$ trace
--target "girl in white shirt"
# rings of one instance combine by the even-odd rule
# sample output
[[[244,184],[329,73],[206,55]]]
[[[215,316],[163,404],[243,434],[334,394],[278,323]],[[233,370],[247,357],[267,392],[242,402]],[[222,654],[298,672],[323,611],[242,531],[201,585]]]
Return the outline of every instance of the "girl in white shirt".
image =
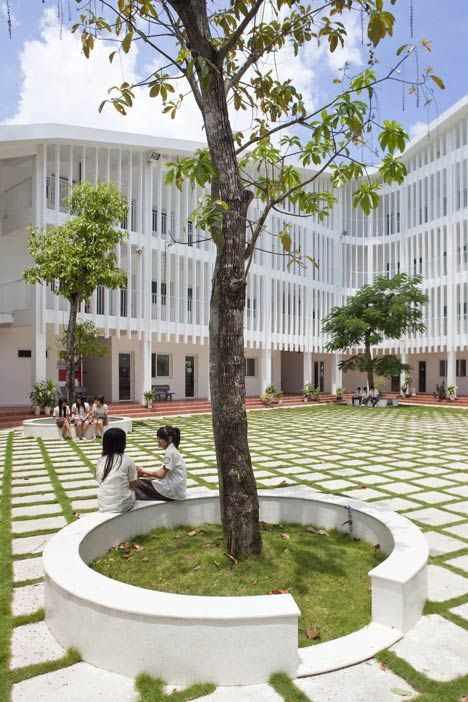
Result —
[[[180,431],[177,427],[165,426],[159,428],[157,432],[157,442],[159,447],[164,449],[163,467],[155,470],[144,469],[138,468],[138,474],[140,476],[135,485],[136,500],[158,500],[169,501],[186,499],[186,469],[184,461],[178,450],[180,439]],[[143,479],[142,476],[154,478],[158,480],[151,480]]]
[[[101,512],[116,512],[120,513],[128,511],[133,507],[135,500],[134,487],[137,481],[137,468],[133,460],[125,454],[126,442],[126,434],[121,428],[109,428],[103,436],[102,456],[96,467],[96,478],[99,484],[98,493],[98,507]]]
[[[72,419],[75,429],[77,439],[81,440],[84,439],[88,426],[92,423],[90,408],[89,404],[83,400],[82,395],[77,395],[71,409]]]
[[[70,416],[70,409],[67,403],[65,398],[60,398],[58,401],[58,405],[54,408],[53,413],[53,417],[55,418],[57,427],[58,427],[61,433],[61,437],[65,439],[71,439]]]

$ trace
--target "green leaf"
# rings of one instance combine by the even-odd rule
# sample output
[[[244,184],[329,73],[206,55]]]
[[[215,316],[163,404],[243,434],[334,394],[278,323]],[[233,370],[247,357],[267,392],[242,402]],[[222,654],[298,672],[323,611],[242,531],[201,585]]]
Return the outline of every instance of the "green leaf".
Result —
[[[290,252],[291,248],[292,240],[291,236],[288,230],[284,229],[279,232],[278,235],[283,247],[283,251]]]
[[[399,688],[392,688],[391,691],[393,693],[399,695],[403,697],[411,697],[413,693],[410,691]]]
[[[123,52],[127,54],[129,52],[131,45],[133,37],[133,32],[129,31],[124,38],[121,43],[122,48]]]
[[[436,84],[440,89],[445,90],[445,85],[442,79],[436,75],[432,74],[431,73],[430,77]]]

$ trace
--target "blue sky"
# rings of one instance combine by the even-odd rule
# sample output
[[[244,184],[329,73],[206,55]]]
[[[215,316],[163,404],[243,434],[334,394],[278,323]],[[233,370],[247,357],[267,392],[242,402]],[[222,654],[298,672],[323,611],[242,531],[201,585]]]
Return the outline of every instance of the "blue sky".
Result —
[[[188,104],[180,119],[173,123],[161,115],[157,105],[146,98],[139,100],[133,115],[123,119],[109,110],[98,116],[97,107],[108,86],[122,78],[139,74],[144,65],[150,64],[154,57],[145,53],[128,57],[118,66],[108,67],[105,48],[89,62],[80,56],[76,37],[71,38],[67,30],[67,16],[61,40],[56,15],[57,0],[9,0],[14,18],[12,40],[8,36],[4,0],[0,0],[1,21],[0,26],[0,95],[0,123],[17,122],[65,122],[147,133],[196,138],[202,134],[193,106]],[[446,83],[446,91],[436,90],[436,101],[427,109],[416,107],[414,99],[407,95],[402,111],[402,90],[400,86],[385,88],[380,95],[380,116],[397,119],[414,132],[421,131],[421,125],[440,114],[468,92],[466,49],[468,32],[468,0],[414,0],[414,43],[422,37],[432,40],[433,53],[421,52],[421,65],[430,64]],[[331,78],[337,75],[337,61],[331,63],[325,56],[319,57],[311,50],[299,65],[293,64],[288,68],[314,104],[319,105],[332,91]],[[399,0],[393,10],[397,17],[397,26],[394,39],[386,43],[378,54],[381,68],[391,65],[396,47],[411,41],[409,16],[410,0]],[[357,60],[362,49],[356,27],[350,59]],[[414,76],[414,67],[407,65],[406,77]],[[67,0],[62,3],[67,13]],[[74,0],[69,3],[74,8]]]

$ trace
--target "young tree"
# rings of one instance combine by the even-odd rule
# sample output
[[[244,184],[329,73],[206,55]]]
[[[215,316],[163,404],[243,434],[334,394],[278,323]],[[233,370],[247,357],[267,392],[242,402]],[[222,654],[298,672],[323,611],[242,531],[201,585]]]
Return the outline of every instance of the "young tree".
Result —
[[[63,225],[42,230],[31,230],[28,247],[36,264],[22,272],[26,283],[55,283],[54,293],[65,297],[70,304],[69,320],[66,331],[66,342],[63,356],[66,363],[66,376],[67,398],[69,403],[73,402],[76,355],[76,338],[77,314],[81,303],[89,299],[96,288],[102,285],[114,290],[125,282],[125,273],[117,267],[116,257],[113,251],[115,246],[126,238],[127,231],[115,228],[124,218],[128,210],[128,203],[113,183],[95,185],[85,182],[74,187],[69,198],[69,212],[72,218]]]
[[[421,333],[426,329],[423,320],[423,307],[428,301],[428,297],[420,290],[421,277],[401,273],[390,279],[383,276],[377,277],[373,284],[365,285],[341,307],[333,307],[328,315],[322,322],[322,332],[332,335],[331,341],[326,344],[326,349],[330,351],[345,351],[354,347],[364,347],[364,352],[354,354],[338,364],[343,371],[356,370],[367,373],[368,388],[374,387],[374,372],[379,376],[399,375],[403,371],[410,371],[410,366],[401,362],[399,358],[392,354],[373,357],[373,347],[379,344],[385,339],[398,339],[408,333]]]
[[[212,412],[221,499],[222,520],[229,553],[239,560],[261,552],[257,493],[248,446],[245,404],[243,316],[248,275],[254,250],[261,235],[268,231],[269,213],[293,209],[298,216],[327,217],[336,199],[332,189],[355,179],[354,204],[368,214],[378,203],[381,183],[401,182],[407,171],[396,155],[404,149],[407,135],[397,122],[375,118],[376,87],[386,81],[402,82],[397,68],[414,52],[415,46],[400,46],[395,67],[380,76],[374,50],[381,40],[393,34],[395,16],[388,10],[397,0],[223,0],[211,3],[206,0],[104,0],[98,3],[76,1],[82,12],[72,30],[81,34],[83,52],[88,58],[98,39],[111,40],[110,62],[121,52],[128,53],[134,43],[154,52],[154,62],[161,66],[134,85],[127,82],[111,88],[109,102],[123,115],[132,107],[137,87],[146,86],[151,97],[159,98],[165,112],[175,117],[187,94],[191,93],[202,116],[208,146],[191,157],[171,163],[166,179],[181,188],[184,181],[210,189],[191,218],[213,238],[217,251],[211,294],[209,335]],[[277,60],[285,50],[297,55],[306,44],[324,44],[330,53],[347,43],[345,19],[355,13],[361,20],[370,61],[364,70],[352,76],[346,69],[341,78],[334,81],[336,93],[316,109],[308,109],[297,87],[290,78],[282,78],[277,70]],[[369,178],[360,153],[373,131],[381,149],[381,165]],[[277,233],[292,264],[303,264],[305,259],[294,243],[290,230]],[[430,66],[412,81],[415,93],[424,91],[427,98],[431,82],[444,87]],[[241,133],[232,129],[231,114],[244,111],[250,116],[250,126]],[[313,183],[326,172],[331,169],[328,189],[314,188]],[[250,205],[255,198],[259,214],[255,219]]]
[[[74,350],[74,378],[77,371],[80,367],[84,357],[103,357],[107,352],[107,347],[100,344],[99,339],[98,330],[92,321],[88,320],[81,323],[76,323],[75,329]],[[58,352],[59,360],[67,362],[68,334],[68,328],[64,328],[56,343],[55,348]]]

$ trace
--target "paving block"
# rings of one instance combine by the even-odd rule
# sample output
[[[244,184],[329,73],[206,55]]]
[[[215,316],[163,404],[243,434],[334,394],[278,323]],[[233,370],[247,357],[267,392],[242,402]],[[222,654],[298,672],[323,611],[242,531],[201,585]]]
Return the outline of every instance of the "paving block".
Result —
[[[62,516],[58,516],[54,517],[33,519],[24,519],[20,521],[16,521],[12,522],[12,531],[14,534],[52,529],[59,529],[66,525],[66,519]]]
[[[440,509],[430,507],[409,512],[406,516],[411,519],[432,526],[439,526],[452,523],[456,521],[460,521],[461,517],[452,514]]]
[[[38,578],[43,576],[44,573],[42,564],[42,560],[41,556],[36,558],[32,558],[21,560],[17,560],[13,561],[13,573],[14,581],[16,582]]]
[[[31,614],[43,607],[44,601],[44,588],[43,583],[37,583],[39,584],[30,585],[13,589],[12,610],[13,615],[15,616]]]
[[[15,507],[12,508],[11,513],[12,518],[19,517],[30,517],[40,515],[57,514],[63,512],[59,503],[53,504],[44,504],[34,505]]]
[[[13,686],[12,695],[12,702],[65,702],[125,702],[137,702],[139,696],[135,690],[133,679],[103,670],[82,662],[72,666],[25,680]]]
[[[325,674],[294,680],[295,685],[315,702],[398,702],[398,700],[408,700],[415,699],[416,695],[415,691],[401,678],[388,669],[383,670],[377,661],[372,660],[367,662]],[[392,690],[403,690],[410,694],[404,698],[399,696]]]
[[[460,556],[447,561],[445,562],[452,566],[464,571],[468,573],[468,554],[466,555]]]
[[[468,523],[466,522],[453,527],[446,527],[444,531],[447,531],[454,535],[468,540]],[[465,546],[468,546],[466,543]]]
[[[468,621],[468,603],[465,603],[450,610],[452,613]]]
[[[11,656],[10,667],[14,669],[61,658],[65,654],[65,650],[53,637],[44,621],[21,626],[13,628],[11,647]]]
[[[13,538],[12,543],[12,553],[15,555],[20,555],[32,553],[38,554],[42,552],[46,544],[53,534],[44,534],[42,535]]]
[[[419,621],[392,649],[397,655],[405,660],[413,667],[433,680],[444,681],[449,681],[468,673],[468,657],[465,653],[468,649],[468,631],[450,622],[439,615],[434,615],[423,616]]]
[[[468,578],[454,573],[444,567],[433,565],[428,565],[428,600],[439,602],[458,597],[468,593]]]
[[[441,533],[433,531],[423,532],[429,546],[431,556],[437,556],[466,548],[467,544],[459,540]]]

